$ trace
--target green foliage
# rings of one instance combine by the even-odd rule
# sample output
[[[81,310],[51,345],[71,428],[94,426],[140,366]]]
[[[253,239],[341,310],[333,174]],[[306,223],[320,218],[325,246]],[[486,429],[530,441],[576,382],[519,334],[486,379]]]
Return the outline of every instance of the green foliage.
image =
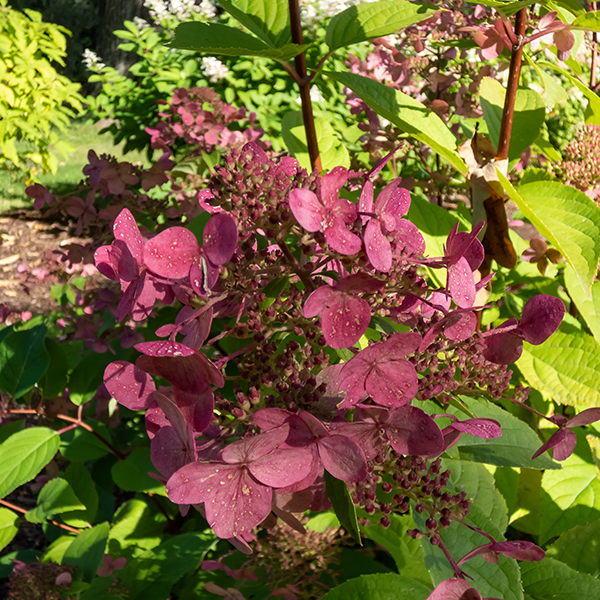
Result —
[[[29,522],[36,523],[42,523],[44,520],[51,519],[54,515],[69,511],[86,509],[80,501],[67,481],[63,479],[58,478],[50,481],[42,488],[37,500],[37,507],[26,514],[26,518]]]
[[[0,8],[0,170],[7,170],[13,173],[23,173],[30,179],[46,171],[56,172],[58,160],[53,149],[66,156],[71,147],[59,140],[56,130],[65,131],[68,127],[71,119],[81,108],[82,99],[78,92],[79,86],[57,72],[52,63],[64,64],[67,30],[60,26],[42,22],[40,14],[29,9],[22,13],[7,6],[7,0],[1,0]]]
[[[372,600],[384,600],[390,598],[400,597],[404,600],[425,600],[429,595],[432,589],[413,579],[394,574],[375,574],[373,575],[364,575],[358,578],[349,580],[323,596],[321,600],[359,600],[365,598]]]
[[[19,525],[19,520],[15,513],[5,508],[0,508],[0,550],[3,550],[11,541],[17,533]]]

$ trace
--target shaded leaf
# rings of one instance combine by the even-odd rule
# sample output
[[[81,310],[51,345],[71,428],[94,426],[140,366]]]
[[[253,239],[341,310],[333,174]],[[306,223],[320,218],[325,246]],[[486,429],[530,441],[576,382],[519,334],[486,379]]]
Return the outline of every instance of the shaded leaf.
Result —
[[[585,573],[597,578],[600,573],[600,520],[586,525],[578,526],[563,533],[555,543],[547,549],[547,556],[555,559],[580,572]]]
[[[112,468],[111,472],[114,482],[122,489],[127,491],[142,492],[149,492],[166,495],[164,485],[149,476],[148,472],[157,472],[150,458],[150,447],[136,448],[125,460],[117,462]]]
[[[333,509],[341,525],[353,538],[357,543],[361,544],[360,532],[357,519],[355,506],[351,499],[347,489],[346,483],[335,478],[325,470],[324,475],[327,493]]]
[[[44,485],[37,499],[37,505],[35,509],[31,510],[26,513],[26,518],[29,522],[36,523],[41,523],[57,514],[72,510],[82,510],[86,508],[77,497],[69,484],[66,480],[59,478],[51,480]]]
[[[63,558],[63,562],[67,564],[78,566],[83,575],[83,579],[89,582],[94,577],[104,555],[109,532],[109,527],[108,523],[102,523],[90,529],[83,530],[73,541],[67,549]]]
[[[569,265],[564,271],[564,277],[566,289],[589,328],[596,341],[600,344],[600,282],[596,282],[592,284],[591,294],[588,296],[585,292],[583,287],[572,268]]]
[[[2,507],[0,510],[0,552],[12,541],[18,530],[19,524],[19,518],[13,511]]]
[[[321,600],[361,600],[365,599],[374,600],[388,600],[392,599],[413,600],[426,600],[432,589],[417,580],[395,574],[375,574],[373,575],[365,575],[352,579],[336,587],[323,596]]]

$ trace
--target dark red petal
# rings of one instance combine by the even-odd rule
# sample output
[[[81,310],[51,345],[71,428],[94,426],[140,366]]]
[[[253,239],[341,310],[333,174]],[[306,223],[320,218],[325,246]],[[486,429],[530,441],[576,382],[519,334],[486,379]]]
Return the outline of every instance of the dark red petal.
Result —
[[[367,329],[371,318],[371,307],[363,298],[350,296],[351,295],[338,292],[322,314],[322,324],[323,334],[329,346],[335,349],[347,348],[354,345],[360,339]]]
[[[134,258],[140,263],[143,261],[143,256],[144,242],[135,219],[129,210],[125,207],[116,218],[113,225],[113,232],[116,240],[121,240],[125,242]]]
[[[532,459],[536,458],[551,448],[555,448],[566,442],[565,447],[558,454],[564,454],[568,449],[571,444],[573,444],[571,450],[565,458],[568,458],[574,449],[576,442],[576,436],[574,432],[564,429],[559,429],[546,442],[533,454]]]
[[[150,376],[133,364],[123,361],[116,361],[109,364],[106,368],[104,375],[104,383],[111,396],[124,406],[134,411],[145,409],[148,404],[150,396],[156,389],[154,382]]]
[[[494,330],[499,332],[485,338],[485,345],[483,353],[484,357],[489,361],[498,364],[512,364],[521,356],[523,347],[522,339],[517,335],[511,332],[506,333],[502,333],[502,329],[510,327],[516,324],[516,319],[512,318],[506,321]]]
[[[336,294],[332,287],[325,285],[318,288],[312,293],[304,304],[303,315],[306,318],[311,318],[316,316],[325,310],[333,300],[335,298]]]
[[[270,453],[283,444],[286,440],[289,434],[289,427],[286,423],[277,428],[230,444],[223,449],[222,457],[224,461],[231,464],[240,463],[247,463],[258,459]]]
[[[578,426],[587,425],[600,420],[600,408],[591,408],[583,411],[568,421],[567,427],[570,428]]]
[[[203,247],[207,257],[215,265],[221,265],[227,263],[231,258],[238,244],[238,232],[235,220],[228,213],[219,213],[210,218],[205,227],[203,234]]]
[[[448,267],[448,277],[447,286],[450,294],[458,307],[464,309],[473,307],[476,295],[475,283],[472,270],[466,258],[462,257]]]
[[[391,245],[387,238],[383,235],[379,221],[373,218],[366,226],[364,236],[365,249],[370,262],[374,268],[382,272],[389,272],[392,264],[392,254]]]
[[[469,420],[454,422],[449,426],[457,430],[480,438],[489,439],[498,438],[502,436],[501,424],[494,420],[483,418],[474,418]]]
[[[390,411],[388,421],[385,427],[386,434],[393,448],[401,454],[423,456],[436,455],[442,452],[444,448],[444,439],[441,431],[433,419],[422,410],[411,406],[404,406]]]
[[[536,345],[541,344],[553,334],[558,328],[565,314],[565,308],[564,304],[560,299],[553,296],[543,294],[535,296],[527,301],[523,309],[522,316],[519,323],[524,339],[530,343]]]
[[[271,487],[278,488],[289,486],[306,478],[311,471],[313,460],[312,453],[306,449],[298,448],[289,448],[291,449],[280,448],[265,456],[251,463],[248,467],[253,476],[262,483]]]
[[[192,265],[199,255],[200,248],[195,235],[188,229],[176,226],[165,230],[146,242],[144,249],[144,261],[148,268],[156,274],[167,279],[181,279],[188,276]]]
[[[533,543],[525,541],[508,541],[504,542],[497,542],[492,545],[492,550],[501,553],[509,558],[512,558],[517,560],[533,562],[543,560],[545,556],[545,551]]]
[[[356,482],[364,480],[367,474],[367,467],[364,453],[356,443],[346,436],[333,434],[318,441],[318,452],[324,467],[335,478],[343,481]]]
[[[302,188],[298,188],[291,191],[288,198],[291,211],[298,222],[302,227],[308,231],[313,232],[321,231],[324,218],[324,208],[314,192]]]

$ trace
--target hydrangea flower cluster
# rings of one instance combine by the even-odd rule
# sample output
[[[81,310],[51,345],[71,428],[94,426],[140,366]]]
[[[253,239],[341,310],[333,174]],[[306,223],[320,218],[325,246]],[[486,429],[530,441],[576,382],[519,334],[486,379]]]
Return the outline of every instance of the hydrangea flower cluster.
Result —
[[[365,175],[338,167],[322,175],[309,175],[291,158],[272,159],[252,141],[229,155],[198,199],[207,216],[201,242],[187,229],[176,225],[153,235],[141,231],[129,210],[123,210],[114,221],[114,242],[95,251],[96,268],[121,286],[121,300],[114,312],[118,321],[147,319],[157,303],[172,304],[176,299],[183,305],[175,321],[156,330],[159,340],[134,345],[141,355],[134,364],[119,360],[108,365],[103,382],[111,396],[131,410],[144,410],[156,478],[165,483],[168,496],[185,513],[192,506],[202,513],[216,534],[248,553],[257,526],[277,518],[302,532],[294,513],[330,507],[324,480],[332,478],[345,483],[355,503],[371,513],[380,512],[382,525],[389,525],[389,514],[407,512],[410,500],[429,515],[424,535],[441,545],[437,531],[468,513],[468,499],[445,489],[450,473],[441,471],[437,457],[466,434],[490,439],[502,435],[499,424],[489,419],[459,419],[444,410],[452,393],[487,392],[493,397],[503,395],[508,387],[507,354],[498,349],[498,340],[508,339],[512,357],[524,340],[540,344],[560,325],[565,307],[555,296],[538,296],[527,304],[521,321],[482,333],[477,331],[476,294],[490,278],[477,283],[475,274],[484,257],[477,226],[469,233],[452,229],[441,257],[424,257],[425,243],[419,230],[404,218],[412,199],[399,180],[391,181],[374,200],[373,181],[390,156]],[[417,271],[421,265],[446,272],[446,286],[432,289]],[[343,187],[350,182],[363,190],[357,205],[344,198]],[[421,400],[434,399],[440,411],[430,415]],[[451,418],[444,430],[435,421]],[[380,500],[379,491],[389,495],[389,501]],[[519,401],[527,394],[518,390]]]

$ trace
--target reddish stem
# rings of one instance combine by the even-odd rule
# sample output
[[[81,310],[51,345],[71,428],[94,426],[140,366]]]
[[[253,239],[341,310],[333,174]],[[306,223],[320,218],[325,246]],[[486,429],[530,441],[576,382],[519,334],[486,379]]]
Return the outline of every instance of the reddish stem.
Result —
[[[294,58],[296,72],[299,78],[298,85],[299,83],[302,111],[303,119],[307,140],[307,146],[312,167],[321,172],[322,166],[320,157],[310,94],[310,80],[307,76],[307,69],[305,51]],[[289,0],[290,21],[292,42],[299,45],[303,45],[303,38],[300,17],[300,10],[298,0]]]
[[[0,500],[0,505],[6,506],[8,508],[22,514],[26,514],[28,511],[18,506],[12,504],[4,500]],[[50,523],[60,528],[77,534],[81,534],[81,531],[68,525],[64,524],[54,521],[50,521]]]

